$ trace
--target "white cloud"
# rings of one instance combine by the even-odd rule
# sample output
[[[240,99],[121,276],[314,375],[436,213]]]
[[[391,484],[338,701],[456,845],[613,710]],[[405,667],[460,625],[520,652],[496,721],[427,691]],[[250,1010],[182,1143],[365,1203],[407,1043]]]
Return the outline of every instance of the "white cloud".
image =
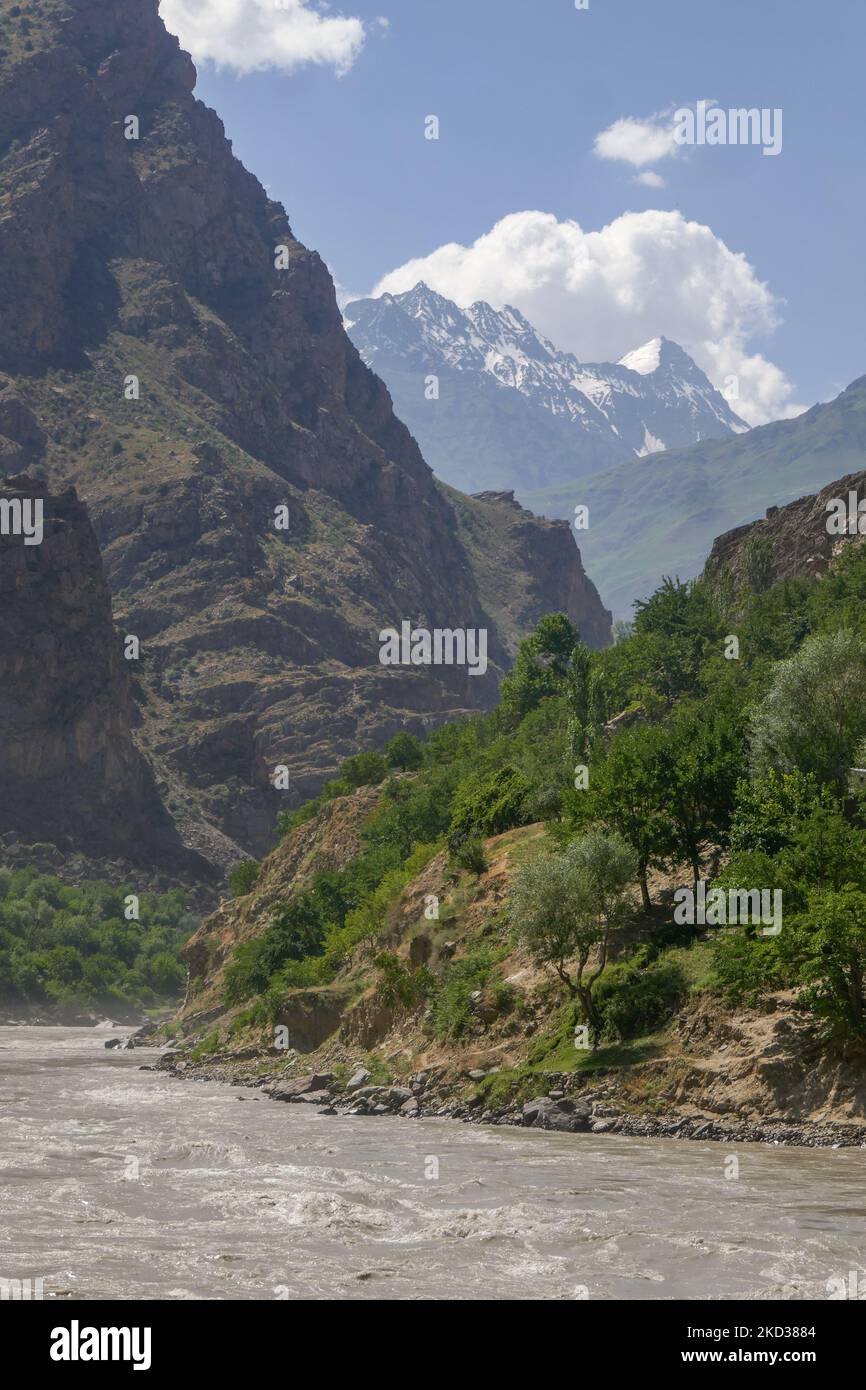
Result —
[[[242,74],[269,68],[292,71],[306,64],[318,64],[332,67],[340,76],[348,71],[356,60],[365,41],[365,27],[359,18],[325,14],[307,0],[230,0],[161,0],[161,13],[168,29],[175,34],[197,62],[212,62],[219,67],[228,67]]]
[[[688,107],[676,108],[672,105],[645,118],[627,116],[618,119],[596,136],[593,147],[594,154],[599,158],[627,163],[638,169],[668,157],[684,156],[683,146],[675,138],[677,110],[696,109],[697,102]],[[662,185],[654,182],[658,174],[637,175],[637,181],[657,187]],[[708,108],[715,105],[715,101],[707,100],[703,103]]]
[[[634,182],[651,188],[658,189],[666,186],[666,182],[664,178],[654,171],[645,171],[634,176]]]
[[[680,148],[674,138],[674,123],[672,113],[663,112],[644,119],[629,117],[620,118],[596,136],[594,144],[594,153],[600,158],[628,163],[637,168],[654,163],[663,158],[677,154]]]
[[[614,360],[654,336],[663,335],[683,345],[721,390],[729,377],[737,377],[739,396],[730,403],[752,425],[795,413],[804,408],[791,402],[792,387],[781,370],[748,346],[755,336],[772,333],[779,321],[780,303],[741,253],[732,252],[708,226],[686,219],[679,211],[650,210],[622,215],[599,231],[585,232],[576,221],[560,221],[552,214],[529,210],[508,215],[468,247],[454,242],[394,270],[382,279],[372,293],[403,292],[421,280],[464,307],[481,298],[500,308],[506,303],[516,305],[541,332],[585,361]]]

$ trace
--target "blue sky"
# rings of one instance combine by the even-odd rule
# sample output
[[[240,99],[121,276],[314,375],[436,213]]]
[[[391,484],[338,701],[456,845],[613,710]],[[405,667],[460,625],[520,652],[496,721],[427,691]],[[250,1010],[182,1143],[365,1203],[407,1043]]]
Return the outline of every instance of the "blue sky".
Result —
[[[617,261],[639,256],[637,279],[620,286],[612,269],[604,293],[615,296],[615,314],[599,290],[564,297],[551,282],[546,298],[520,293],[512,241],[443,271],[442,292],[458,285],[495,301],[498,288],[563,345],[598,358],[660,332],[710,342],[719,313],[725,320],[715,377],[740,355],[749,389],[773,415],[829,397],[865,371],[863,250],[866,197],[864,173],[863,58],[866,48],[865,0],[729,0],[716,4],[682,0],[591,0],[587,11],[577,11],[572,0],[348,0],[325,13],[360,19],[365,31],[348,61],[321,62],[239,73],[235,66],[256,66],[256,54],[245,56],[243,31],[232,39],[232,68],[201,61],[203,40],[188,21],[174,25],[200,62],[198,95],[220,112],[238,155],[287,207],[296,236],[321,252],[342,287],[363,294],[406,262],[428,256],[448,242],[470,246],[508,215],[534,209],[595,234],[627,213],[671,210],[704,227],[751,268],[721,307],[712,301],[712,281],[720,273],[709,236],[690,240],[679,223],[635,223],[640,237],[619,237]],[[598,156],[592,150],[598,134],[621,118],[645,119],[703,98],[728,106],[782,108],[783,152],[771,158],[752,146],[689,150],[642,167]],[[691,270],[691,257],[705,260],[688,309],[670,316],[665,306]],[[632,325],[621,302],[655,278],[658,284]],[[534,227],[527,255],[545,257],[547,233]],[[438,142],[424,140],[424,118],[434,113],[442,123]],[[646,187],[635,176],[651,171],[665,187]],[[765,361],[784,374],[785,388],[760,365]],[[196,0],[169,0],[176,8],[195,7]],[[761,281],[770,295],[753,304]],[[608,257],[604,238],[593,253]]]

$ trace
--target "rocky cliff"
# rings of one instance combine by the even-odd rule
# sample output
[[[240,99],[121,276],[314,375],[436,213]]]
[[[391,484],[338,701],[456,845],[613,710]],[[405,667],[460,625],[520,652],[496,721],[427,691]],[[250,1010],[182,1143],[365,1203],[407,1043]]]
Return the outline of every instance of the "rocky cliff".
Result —
[[[132,739],[134,709],[127,667],[112,620],[111,604],[94,531],[73,489],[56,496],[24,476],[0,482],[0,776],[0,838],[13,859],[17,842],[50,842],[62,850],[75,850],[85,844],[92,859],[110,857],[188,877],[206,877],[206,864],[184,850],[161,801],[151,771]],[[39,532],[28,536],[13,524],[24,508],[40,508]]]
[[[793,578],[820,577],[846,546],[863,542],[856,525],[841,534],[827,523],[833,516],[828,504],[841,501],[848,510],[850,493],[859,501],[866,499],[866,472],[856,472],[831,483],[816,494],[802,497],[783,507],[770,507],[762,519],[727,532],[716,539],[705,566],[705,577],[717,581],[727,571],[738,581],[749,580],[765,584]]]
[[[156,0],[36,0],[24,7],[0,0],[0,461],[6,471],[37,470],[54,488],[74,484],[94,521],[119,619],[141,641],[142,747],[167,786],[186,837],[222,861],[268,847],[276,811],[309,795],[345,756],[407,727],[417,729],[491,703],[515,642],[547,609],[565,609],[593,643],[607,640],[609,621],[567,529],[508,512],[508,547],[500,553],[502,500],[458,503],[438,487],[381,382],[363,363],[344,332],[331,280],[320,258],[295,240],[285,211],[235,159],[219,118],[194,97],[194,66],[161,24]],[[378,664],[378,632],[407,618],[423,628],[488,628],[490,667],[484,678],[457,667],[386,669]],[[289,792],[273,789],[276,767],[290,771]]]

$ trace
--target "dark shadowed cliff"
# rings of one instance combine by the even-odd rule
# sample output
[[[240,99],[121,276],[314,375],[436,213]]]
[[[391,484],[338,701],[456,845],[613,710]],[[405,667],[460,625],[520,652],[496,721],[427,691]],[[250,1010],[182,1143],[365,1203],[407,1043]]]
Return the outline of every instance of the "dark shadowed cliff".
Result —
[[[24,534],[0,533],[0,829],[11,850],[17,841],[53,844],[62,850],[85,847],[93,860],[114,856],[136,866],[159,864],[165,873],[202,878],[208,866],[182,847],[147,764],[131,737],[134,710],[127,667],[112,620],[111,604],[94,531],[73,489],[56,496],[22,476],[0,482],[0,508],[5,516],[21,515],[10,510],[20,504],[40,507],[41,543],[29,543]]]

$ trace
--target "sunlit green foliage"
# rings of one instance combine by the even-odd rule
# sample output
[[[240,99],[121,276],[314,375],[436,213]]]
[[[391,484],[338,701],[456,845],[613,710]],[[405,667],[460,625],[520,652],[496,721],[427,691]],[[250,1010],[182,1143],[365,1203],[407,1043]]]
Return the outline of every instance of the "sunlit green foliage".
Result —
[[[126,918],[133,887],[94,881],[71,887],[33,867],[18,870],[0,869],[0,999],[36,1005],[82,1007],[147,1004],[179,998],[187,976],[178,951],[196,925],[180,889],[164,894],[142,893],[138,900],[138,920]]]

